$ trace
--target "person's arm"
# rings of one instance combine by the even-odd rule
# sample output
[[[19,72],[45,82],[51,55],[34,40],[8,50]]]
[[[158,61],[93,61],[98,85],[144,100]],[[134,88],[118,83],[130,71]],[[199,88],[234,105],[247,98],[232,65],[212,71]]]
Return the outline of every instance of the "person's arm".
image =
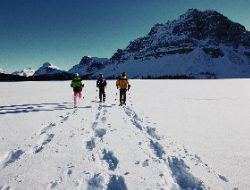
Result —
[[[96,86],[98,89],[99,85],[99,80],[97,80],[96,82]]]
[[[128,80],[127,79],[128,91],[129,91],[131,86]]]
[[[74,84],[72,80],[70,85],[73,89],[74,85]]]
[[[119,87],[119,78],[116,82],[116,86],[118,90]]]

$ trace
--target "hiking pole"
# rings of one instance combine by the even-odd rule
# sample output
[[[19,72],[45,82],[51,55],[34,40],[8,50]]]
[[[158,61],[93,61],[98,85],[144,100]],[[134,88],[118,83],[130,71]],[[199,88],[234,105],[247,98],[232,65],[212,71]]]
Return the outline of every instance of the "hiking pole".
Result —
[[[116,103],[118,103],[118,92],[116,90],[116,94],[115,99]],[[118,88],[117,89],[118,91]]]
[[[97,98],[98,89],[96,87],[96,92],[95,101],[97,102],[98,101]]]
[[[117,93],[116,91],[115,101],[117,101]]]

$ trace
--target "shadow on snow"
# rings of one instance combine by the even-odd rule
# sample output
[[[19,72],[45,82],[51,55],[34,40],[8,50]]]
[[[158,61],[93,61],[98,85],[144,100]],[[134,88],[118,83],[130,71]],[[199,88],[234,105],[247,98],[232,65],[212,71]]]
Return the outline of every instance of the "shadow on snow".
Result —
[[[24,104],[12,105],[0,106],[0,115],[9,114],[27,113],[34,112],[54,111],[58,110],[62,110],[73,109],[73,106],[71,102],[64,102],[60,103],[48,103],[30,104]],[[91,107],[93,106],[81,106],[76,108],[80,109],[93,108]]]

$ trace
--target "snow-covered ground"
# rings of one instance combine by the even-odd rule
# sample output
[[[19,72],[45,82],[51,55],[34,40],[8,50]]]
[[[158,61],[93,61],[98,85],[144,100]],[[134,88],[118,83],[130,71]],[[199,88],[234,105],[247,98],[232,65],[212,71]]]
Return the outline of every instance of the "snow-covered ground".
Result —
[[[123,107],[118,106],[117,96],[114,81],[108,81],[107,94],[107,103],[97,103],[97,94],[94,81],[85,81],[84,94],[85,98],[76,110],[72,108],[72,93],[69,86],[70,82],[30,82],[0,83],[0,189],[108,189],[112,190],[127,189],[223,189],[241,189],[245,190],[250,189],[250,79],[239,79],[235,80],[130,80],[132,86],[128,96],[127,106]]]

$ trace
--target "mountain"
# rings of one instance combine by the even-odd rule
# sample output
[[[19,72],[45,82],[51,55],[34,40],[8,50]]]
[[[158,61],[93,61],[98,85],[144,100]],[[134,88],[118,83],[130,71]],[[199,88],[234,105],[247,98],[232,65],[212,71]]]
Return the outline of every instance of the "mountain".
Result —
[[[39,69],[35,71],[34,76],[50,75],[59,74],[65,73],[66,72],[62,70],[58,68],[58,67],[51,64],[47,62],[43,64]]]
[[[73,75],[69,73],[66,71],[62,70],[56,66],[53,65],[47,62],[43,64],[39,69],[35,71],[34,75],[31,78],[30,76],[30,80],[68,80],[72,79]]]
[[[0,74],[7,74],[9,73],[5,70],[1,68],[0,69]]]
[[[112,56],[109,62],[104,68],[99,71],[110,77],[116,77],[123,71],[127,72],[129,77],[135,78],[150,77],[168,77],[181,76],[195,78],[219,78],[250,77],[250,32],[245,29],[245,27],[228,19],[217,11],[201,11],[194,9],[190,9],[184,14],[177,19],[163,24],[157,24],[153,26],[148,34],[131,42],[125,49],[118,49],[116,53]]]
[[[20,71],[13,72],[12,75],[15,75],[28,77],[32,76],[35,72],[36,71],[30,68],[26,68],[28,69],[24,69]]]
[[[68,72],[72,74],[78,73],[79,74],[82,76],[88,76],[93,74],[97,74],[99,70],[103,69],[108,62],[110,60],[107,58],[101,58],[86,56],[85,56],[81,59],[80,63],[72,67]]]
[[[49,63],[44,63],[39,69],[35,71],[29,68],[30,69],[25,69],[22,71],[18,71],[11,74],[0,73],[0,81],[38,81],[57,80],[69,80],[73,78],[73,75],[67,72],[60,69],[56,66],[53,65]]]

